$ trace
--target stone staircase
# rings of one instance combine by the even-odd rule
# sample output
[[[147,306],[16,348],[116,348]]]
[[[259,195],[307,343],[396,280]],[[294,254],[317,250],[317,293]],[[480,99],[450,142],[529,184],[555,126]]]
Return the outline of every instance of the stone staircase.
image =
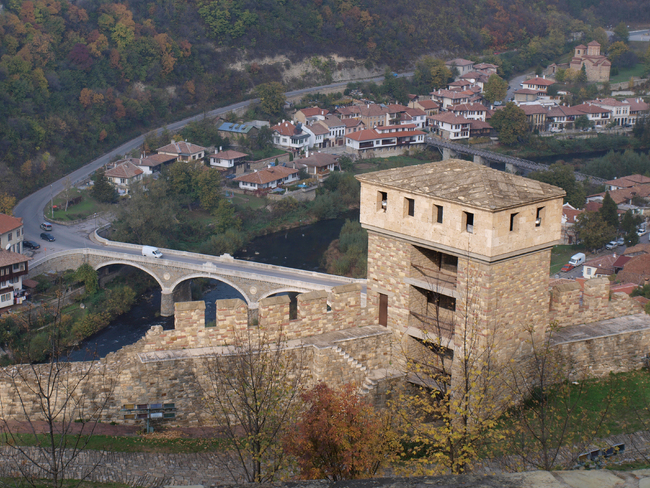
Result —
[[[394,368],[380,368],[368,371],[368,368],[337,346],[333,346],[332,349],[340,356],[346,360],[350,367],[355,369],[360,372],[365,373],[363,381],[359,389],[359,394],[366,395],[372,391],[380,381],[387,379],[404,376],[404,373]]]
[[[343,350],[337,346],[333,346],[332,349],[338,354],[344,358],[352,368],[356,368],[363,372],[367,371],[367,367],[362,364]]]

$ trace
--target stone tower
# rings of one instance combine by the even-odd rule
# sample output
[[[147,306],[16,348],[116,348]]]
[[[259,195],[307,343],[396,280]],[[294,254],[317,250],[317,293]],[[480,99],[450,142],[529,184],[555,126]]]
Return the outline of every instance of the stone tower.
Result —
[[[357,177],[361,184],[361,204],[360,219],[369,236],[367,293],[369,303],[377,307],[379,323],[391,329],[403,342],[436,337],[452,348],[459,331],[469,321],[480,330],[497,330],[500,347],[504,352],[515,354],[526,338],[525,328],[530,325],[547,327],[549,303],[548,283],[551,247],[559,242],[561,235],[561,219],[564,190],[553,186],[466,161],[450,159],[444,161],[365,174]]]

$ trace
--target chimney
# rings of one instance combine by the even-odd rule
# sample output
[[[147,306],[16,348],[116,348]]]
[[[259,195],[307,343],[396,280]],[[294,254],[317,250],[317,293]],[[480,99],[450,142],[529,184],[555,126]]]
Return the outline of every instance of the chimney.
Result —
[[[282,123],[284,124],[285,123],[285,119],[282,119]]]
[[[219,146],[219,152],[222,152],[222,146]]]

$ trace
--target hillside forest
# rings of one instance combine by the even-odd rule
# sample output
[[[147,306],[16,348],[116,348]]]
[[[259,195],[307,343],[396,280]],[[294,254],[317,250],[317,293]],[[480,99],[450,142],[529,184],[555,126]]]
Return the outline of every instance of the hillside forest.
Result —
[[[596,27],[621,20],[650,21],[650,5],[640,0],[619,1],[607,0],[460,0],[453,2],[354,0],[160,0],[113,3],[102,0],[7,0],[0,16],[0,193],[21,197],[66,174],[111,147],[142,132],[188,114],[248,97],[262,83],[282,80],[283,73],[295,62],[310,58],[326,80],[333,70],[344,67],[332,61],[335,54],[370,68],[400,69],[412,66],[420,55],[488,54],[516,48],[530,66],[560,55],[571,32],[582,32],[589,37]],[[287,87],[318,81],[299,77],[285,81]],[[282,55],[285,62],[265,63],[262,58]]]

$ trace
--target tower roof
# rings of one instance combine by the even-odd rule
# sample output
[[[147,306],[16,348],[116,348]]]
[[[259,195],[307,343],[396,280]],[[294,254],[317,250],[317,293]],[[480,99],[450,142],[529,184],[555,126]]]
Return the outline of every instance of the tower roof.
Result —
[[[447,160],[409,167],[398,168],[358,175],[357,179],[362,182],[405,191],[491,211],[498,211],[565,196],[565,191],[560,188],[534,180],[492,169],[482,165],[467,161],[455,159]]]

